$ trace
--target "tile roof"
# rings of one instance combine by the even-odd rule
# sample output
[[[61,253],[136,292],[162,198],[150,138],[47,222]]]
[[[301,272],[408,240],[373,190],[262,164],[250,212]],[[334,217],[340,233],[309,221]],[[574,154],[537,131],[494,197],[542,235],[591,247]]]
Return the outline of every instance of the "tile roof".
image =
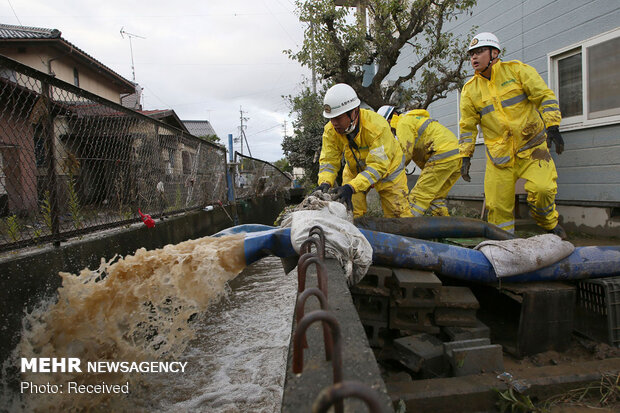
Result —
[[[198,137],[212,135],[217,135],[214,129],[208,120],[182,120],[183,123],[188,130],[191,134]]]
[[[56,29],[51,29],[23,26],[19,26],[4,24],[0,24],[0,38],[5,39],[46,39],[61,38],[61,32]]]

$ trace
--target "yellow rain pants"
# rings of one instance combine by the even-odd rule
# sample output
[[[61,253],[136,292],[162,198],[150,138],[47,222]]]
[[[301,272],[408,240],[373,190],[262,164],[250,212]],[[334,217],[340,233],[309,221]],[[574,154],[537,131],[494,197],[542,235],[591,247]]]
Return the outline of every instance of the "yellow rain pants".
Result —
[[[379,194],[384,217],[392,218],[397,217],[412,217],[407,201],[408,188],[406,175],[403,169],[394,180],[390,182],[384,182],[380,181],[373,186]],[[354,209],[354,219],[363,216],[367,211],[367,203],[366,196],[369,189],[365,192],[355,192],[352,197],[352,201]],[[348,183],[355,177],[346,165],[343,171],[343,184]]]
[[[446,198],[450,190],[459,178],[462,158],[456,158],[445,162],[432,164],[425,167],[422,171],[414,187],[409,194],[408,199],[413,216],[422,216],[429,207],[432,215],[437,216],[449,216]]]
[[[403,115],[393,115],[391,125],[396,131],[397,136],[405,157],[405,165],[413,161],[422,171],[415,186],[409,194],[408,199],[411,210],[413,216],[422,216],[429,207],[433,216],[449,216],[446,197],[448,193],[460,176],[461,157],[458,140],[452,132],[431,117],[428,111],[421,109],[415,109]]]
[[[518,178],[526,178],[525,189],[527,193],[527,202],[532,216],[540,227],[547,230],[553,229],[557,224],[559,215],[555,207],[555,196],[557,192],[557,174],[556,169],[545,142],[537,147],[532,154],[532,158],[526,159],[515,157],[513,168],[503,168],[495,166],[491,160],[487,158],[484,187],[486,204],[489,211],[488,216],[488,222],[492,223],[509,232],[514,233],[514,187]]]

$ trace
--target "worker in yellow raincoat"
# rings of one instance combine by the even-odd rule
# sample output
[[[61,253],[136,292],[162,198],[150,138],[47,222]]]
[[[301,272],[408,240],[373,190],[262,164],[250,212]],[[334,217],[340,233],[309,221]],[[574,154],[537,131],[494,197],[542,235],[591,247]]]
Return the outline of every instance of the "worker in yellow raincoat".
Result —
[[[408,190],[404,166],[404,157],[399,144],[392,134],[389,125],[384,118],[373,111],[360,108],[360,101],[352,87],[341,83],[331,87],[324,96],[324,117],[331,119],[324,127],[318,179],[319,187],[324,193],[333,186],[341,165],[341,160],[344,154],[345,165],[342,176],[343,185],[331,190],[337,194],[338,198],[352,209],[355,217],[362,216],[367,211],[366,194],[373,185],[380,196],[384,217],[412,217],[406,198]]]
[[[418,180],[408,196],[408,201],[413,216],[421,216],[430,208],[431,215],[440,216],[449,216],[446,197],[448,193],[460,176],[461,157],[458,140],[452,132],[434,119],[430,118],[430,114],[425,109],[416,109],[401,115],[396,111],[394,106],[386,105],[379,108],[378,113],[388,120],[396,135],[405,156],[405,163],[406,167],[412,159],[421,171]]]
[[[558,129],[561,119],[557,98],[534,68],[516,60],[504,62],[498,59],[500,48],[499,40],[491,33],[480,33],[473,38],[468,49],[471,63],[476,74],[463,86],[460,103],[460,149],[463,159],[461,174],[465,180],[469,181],[470,158],[473,153],[479,124],[482,131],[487,155],[484,190],[488,211],[488,221],[510,232],[514,232],[514,187],[517,179],[524,178],[528,205],[532,215],[540,227],[565,239],[567,234],[558,223],[558,215],[555,204],[557,172],[549,151],[554,142],[557,155],[563,151],[564,143]]]

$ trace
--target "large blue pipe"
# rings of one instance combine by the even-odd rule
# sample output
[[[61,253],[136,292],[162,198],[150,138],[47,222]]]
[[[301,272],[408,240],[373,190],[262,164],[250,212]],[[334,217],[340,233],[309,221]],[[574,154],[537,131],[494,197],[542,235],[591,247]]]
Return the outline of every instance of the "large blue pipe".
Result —
[[[436,217],[424,216],[420,217],[398,218],[369,217],[365,216],[354,220],[354,224],[361,229],[376,231],[420,239],[443,238],[459,238],[482,237],[493,240],[500,240],[515,239],[514,235],[490,223],[477,219],[462,217],[448,217],[440,216]]]
[[[431,270],[443,275],[463,280],[486,283],[497,282],[497,277],[492,266],[485,256],[480,251],[446,244],[404,237],[396,235],[365,230],[361,231],[373,247],[373,263],[398,267]],[[620,246],[591,246],[589,247],[577,247],[571,255],[552,265],[535,271],[503,278],[510,282],[549,281],[554,280],[570,280],[616,276],[620,275]]]
[[[367,230],[361,230],[362,234],[367,238],[373,249],[373,264],[428,270],[453,278],[480,283],[495,283],[498,279],[491,264],[481,252],[462,247]],[[618,246],[603,246],[577,247],[571,255],[552,265],[536,271],[503,278],[509,282],[546,281],[609,277],[620,275],[620,245]],[[218,236],[239,233],[246,233],[244,246],[247,265],[270,254],[283,258],[296,256],[290,240],[290,229],[251,224],[229,228],[215,235]]]

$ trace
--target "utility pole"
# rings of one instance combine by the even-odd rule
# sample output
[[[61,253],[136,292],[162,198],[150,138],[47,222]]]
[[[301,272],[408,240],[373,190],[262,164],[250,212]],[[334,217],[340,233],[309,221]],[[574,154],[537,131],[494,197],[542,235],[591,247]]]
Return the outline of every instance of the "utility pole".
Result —
[[[243,156],[243,146],[244,140],[250,157],[252,156],[247,139],[246,135],[245,134],[245,130],[247,127],[247,125],[244,125],[244,121],[246,121],[250,119],[243,116],[244,112],[243,113],[242,109],[240,105],[240,133],[241,153]]]
[[[334,4],[337,6],[348,7],[356,7],[356,19],[358,24],[365,34],[368,30],[367,13],[367,0],[334,0]],[[362,67],[363,75],[362,86],[366,87],[370,85],[375,75],[375,64],[364,64]]]
[[[141,38],[141,39],[145,39],[145,37],[144,37],[124,31],[124,27],[123,26],[120,30],[121,37],[124,39],[124,34],[125,36],[126,34],[129,39],[130,44],[131,62],[132,74],[133,78],[133,82],[136,83],[135,70],[133,54],[132,43],[132,37]]]
[[[284,120],[283,127],[283,134],[285,138],[287,135],[287,122],[288,121]]]

